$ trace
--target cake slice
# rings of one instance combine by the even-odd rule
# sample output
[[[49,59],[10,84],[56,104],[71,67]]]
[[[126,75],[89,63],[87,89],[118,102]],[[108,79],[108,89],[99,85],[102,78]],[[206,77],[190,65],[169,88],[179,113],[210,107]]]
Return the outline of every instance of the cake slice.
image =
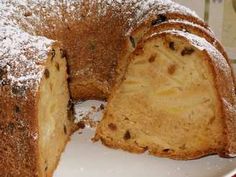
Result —
[[[195,35],[189,33],[176,30],[170,30],[152,36],[141,43],[133,53],[130,58],[129,64],[122,80],[117,80],[117,84],[113,91],[108,103],[105,114],[97,129],[96,133],[95,140],[100,140],[106,145],[113,148],[120,148],[132,152],[141,153],[147,151],[151,154],[158,156],[176,159],[193,159],[212,154],[218,154],[222,156],[229,156],[236,153],[235,89],[233,84],[233,80],[230,67],[220,52],[204,39]]]
[[[0,148],[0,176],[6,176],[16,177],[20,176],[25,177],[50,177],[57,165],[61,154],[65,147],[66,143],[74,129],[71,118],[67,116],[70,112],[68,108],[69,95],[67,83],[67,64],[59,44],[56,43],[43,37],[35,37],[13,27],[0,27],[0,37],[2,40],[0,48],[1,61],[0,66]]]

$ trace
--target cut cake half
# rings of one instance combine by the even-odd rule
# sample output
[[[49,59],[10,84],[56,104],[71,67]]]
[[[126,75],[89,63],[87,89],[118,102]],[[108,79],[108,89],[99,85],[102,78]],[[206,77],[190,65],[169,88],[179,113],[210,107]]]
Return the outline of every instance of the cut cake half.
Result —
[[[118,80],[116,85],[108,102],[105,115],[97,129],[95,139],[100,140],[106,145],[113,148],[120,148],[127,151],[140,153],[147,151],[153,155],[167,157],[175,159],[193,159],[212,154],[218,154],[222,156],[229,156],[236,153],[236,147],[235,92],[232,75],[230,67],[220,52],[204,39],[195,35],[186,32],[175,30],[170,30],[152,36],[144,41],[137,48],[132,54],[125,74],[122,80]]]

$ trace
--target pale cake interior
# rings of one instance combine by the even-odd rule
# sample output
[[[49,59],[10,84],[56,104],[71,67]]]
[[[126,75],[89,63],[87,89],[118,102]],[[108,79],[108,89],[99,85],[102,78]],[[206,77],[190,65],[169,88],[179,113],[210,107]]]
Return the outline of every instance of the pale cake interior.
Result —
[[[135,53],[128,67],[124,81],[116,88],[109,101],[106,113],[97,130],[96,137],[102,140],[104,144],[113,147],[135,152],[142,152],[147,150],[154,155],[170,157],[178,159],[190,159],[197,158],[206,153],[213,153],[223,148],[222,144],[224,135],[224,130],[221,109],[221,104],[218,100],[212,69],[200,50],[196,49],[188,43],[172,36],[168,39],[157,38],[146,42],[143,49]]]
[[[67,74],[66,59],[62,55],[62,51],[56,47],[47,61],[43,79],[42,79],[40,87],[40,97],[38,107],[39,139],[40,167],[41,177],[51,176],[59,160],[62,151],[63,151],[71,133],[71,124],[72,124],[67,115],[68,115],[67,105],[69,100],[69,95],[67,83]]]

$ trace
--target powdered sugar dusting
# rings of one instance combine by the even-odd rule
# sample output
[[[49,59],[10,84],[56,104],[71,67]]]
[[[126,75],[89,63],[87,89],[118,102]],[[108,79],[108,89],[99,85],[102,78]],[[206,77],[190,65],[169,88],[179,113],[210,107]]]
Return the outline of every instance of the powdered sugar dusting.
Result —
[[[176,13],[187,15],[190,15],[200,19],[200,18],[195,12],[190,9],[172,1],[173,0],[142,0],[136,2],[134,7],[136,8],[136,18],[138,19],[143,17],[143,14],[155,13],[156,15],[160,14],[164,14],[168,12],[171,13],[175,12]]]
[[[75,116],[76,118],[74,122],[77,123],[84,120],[85,119],[90,119],[95,124],[101,120],[103,113],[105,105],[106,107],[106,102],[103,101],[89,100],[88,101],[76,103],[74,108],[75,110]]]
[[[194,17],[200,21],[204,22],[203,21],[195,12],[188,8],[172,1],[170,0],[146,0],[142,1],[142,0],[135,4],[135,13],[134,18],[129,21],[136,22],[138,25],[141,24],[152,16],[156,16],[160,14],[173,13],[174,13],[182,15],[190,16]],[[135,26],[131,26],[131,28],[127,33],[127,34],[131,33],[133,29],[131,29],[137,25],[133,25]]]
[[[44,64],[53,41],[47,39],[43,37],[36,37],[24,32],[18,28],[10,26],[2,26],[0,29],[0,69],[3,74],[0,84],[3,85],[14,85],[14,87],[20,87],[24,86],[24,90],[29,88],[36,91],[39,85],[39,83],[43,74],[44,68],[43,64]]]
[[[28,32],[33,33],[36,26],[38,26],[40,22],[44,20],[50,16],[54,16],[59,20],[66,22],[67,21],[68,13],[75,17],[76,20],[80,20],[81,16],[81,12],[80,12],[84,5],[87,5],[86,9],[89,9],[86,14],[83,14],[83,16],[87,16],[91,15],[90,10],[95,6],[93,5],[98,4],[96,12],[98,16],[102,16],[106,14],[107,9],[119,9],[114,13],[119,13],[127,15],[131,17],[128,20],[131,25],[137,21],[141,20],[144,16],[148,14],[153,13],[161,14],[169,12],[175,12],[180,14],[189,15],[193,16],[200,19],[198,15],[193,11],[185,7],[170,0],[132,0],[134,1],[126,0],[85,0],[69,0],[65,1],[49,0],[23,0],[19,1],[15,0],[0,0],[1,7],[0,8],[0,15],[1,17],[0,24],[7,24],[19,26]]]
[[[181,14],[190,15],[200,19],[200,18],[196,13],[196,12],[186,7],[172,1],[166,1],[164,0],[160,3],[164,4],[159,6],[161,7],[159,10],[160,15],[161,13],[172,12],[177,12]]]
[[[213,36],[214,34],[214,33],[210,27],[208,27],[208,29],[205,28],[200,25],[186,20],[176,19],[171,19],[165,22],[163,22],[163,24],[168,23],[182,23],[187,25],[191,25],[191,26],[199,28],[204,31],[206,31],[209,35]]]
[[[229,157],[233,158],[236,157],[236,154],[229,154]]]

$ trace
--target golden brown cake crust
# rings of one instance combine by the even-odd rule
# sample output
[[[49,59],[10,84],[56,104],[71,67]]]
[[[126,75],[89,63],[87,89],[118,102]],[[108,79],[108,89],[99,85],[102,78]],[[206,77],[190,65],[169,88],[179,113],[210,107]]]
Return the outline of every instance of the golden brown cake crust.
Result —
[[[153,155],[159,157],[166,157],[177,160],[188,160],[197,159],[201,158],[205,156],[216,154],[217,150],[218,149],[209,149],[205,151],[197,151],[193,153],[186,153],[181,155],[181,158],[179,154],[174,154],[168,155],[165,153],[163,153],[155,151],[148,151],[150,155]],[[138,147],[138,145],[135,149],[133,146],[126,146],[128,145],[114,143],[114,142],[108,139],[106,139],[102,137],[95,137],[95,141],[99,140],[98,139],[106,146],[115,149],[122,149],[129,152],[134,153],[141,154],[148,150],[145,148]],[[218,154],[221,155],[221,152]],[[226,157],[228,156],[223,156]]]
[[[4,86],[0,92],[0,104],[1,108],[0,115],[1,118],[0,123],[0,136],[1,134],[0,145],[1,148],[0,153],[1,160],[0,167],[0,176],[4,176],[7,174],[10,176],[29,177],[34,176],[34,177],[38,176],[38,163],[37,165],[39,155],[38,148],[37,138],[38,138],[37,120],[32,118],[37,116],[37,106],[35,100],[37,100],[37,96],[33,96],[29,90],[27,92],[27,99],[24,98],[25,96],[18,95],[13,97],[11,92],[14,87]],[[25,101],[22,101],[23,98]]]
[[[70,31],[64,31],[68,34],[66,39],[63,42],[68,54],[68,62],[70,74],[69,82],[71,95],[73,99],[77,100],[84,99],[104,99],[108,97],[109,93],[114,81],[115,74],[115,68],[117,64],[117,61],[120,56],[124,47],[125,36],[124,32],[126,27],[124,26],[126,25],[123,19],[118,16],[107,15],[107,16],[96,19],[89,18],[82,22],[73,24],[69,24]],[[117,27],[115,29],[111,28],[112,25]]]

